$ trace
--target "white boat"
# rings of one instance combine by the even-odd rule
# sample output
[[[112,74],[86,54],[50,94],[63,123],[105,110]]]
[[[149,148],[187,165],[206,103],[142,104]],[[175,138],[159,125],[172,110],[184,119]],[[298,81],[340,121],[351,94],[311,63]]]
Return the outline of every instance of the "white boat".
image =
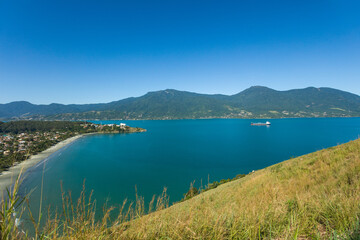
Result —
[[[266,123],[251,123],[251,125],[260,126],[268,126],[272,124],[268,121],[264,122]]]

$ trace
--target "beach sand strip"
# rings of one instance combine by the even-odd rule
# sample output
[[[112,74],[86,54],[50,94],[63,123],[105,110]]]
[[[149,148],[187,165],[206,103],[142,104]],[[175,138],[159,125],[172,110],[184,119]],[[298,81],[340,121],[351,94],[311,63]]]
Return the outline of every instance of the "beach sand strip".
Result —
[[[21,171],[23,175],[29,167],[30,168],[48,157],[52,154],[69,144],[80,138],[85,135],[78,135],[64,140],[49,148],[35,155],[33,155],[28,159],[19,163],[19,164],[15,165],[11,167],[7,170],[0,173],[0,198],[1,200],[4,192],[5,192],[6,188],[9,188],[16,181]]]

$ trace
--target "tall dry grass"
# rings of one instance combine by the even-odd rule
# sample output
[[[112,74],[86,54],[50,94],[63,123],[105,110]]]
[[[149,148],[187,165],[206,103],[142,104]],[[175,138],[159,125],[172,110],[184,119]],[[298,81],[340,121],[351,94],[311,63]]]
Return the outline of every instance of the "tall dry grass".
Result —
[[[182,239],[328,239],[359,238],[360,198],[360,139],[349,143],[286,161],[256,172],[241,179],[220,186],[214,190],[208,191],[180,204],[175,205],[163,211],[157,212],[141,218],[137,221],[132,221],[126,232],[117,232],[117,229],[112,229],[114,233],[124,239],[155,239],[159,238]]]
[[[92,198],[92,194],[85,191],[85,187],[77,200],[74,202],[70,193],[62,195],[63,205],[59,215],[49,215],[45,226],[40,228],[33,218],[35,234],[32,238],[41,239],[360,239],[360,139],[345,144],[296,158],[274,165],[234,181],[223,184],[214,189],[204,192],[185,201],[171,206],[165,188],[162,195],[152,200],[149,206],[145,207],[144,199],[137,195],[134,203],[123,202],[118,208],[104,206],[102,219],[95,221],[96,202]],[[3,239],[15,239],[28,238],[16,225],[12,216],[13,207],[22,201],[16,195],[18,186],[9,191],[9,200],[1,203],[1,235]],[[117,219],[110,221],[110,214],[114,211],[118,211]]]
[[[27,236],[23,232],[19,227],[20,225],[20,220],[22,216],[23,211],[22,204],[26,198],[20,198],[17,194],[19,187],[21,183],[21,171],[18,177],[14,184],[11,188],[6,189],[6,194],[2,196],[0,203],[0,239],[19,239]]]

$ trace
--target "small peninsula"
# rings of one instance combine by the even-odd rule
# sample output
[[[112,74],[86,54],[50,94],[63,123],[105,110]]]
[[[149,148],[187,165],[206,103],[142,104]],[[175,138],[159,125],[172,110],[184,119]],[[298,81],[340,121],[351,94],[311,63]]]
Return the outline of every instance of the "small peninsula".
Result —
[[[85,134],[126,133],[143,132],[147,130],[140,128],[127,126],[125,123],[115,124],[108,124],[104,125],[87,122],[55,121],[11,121],[9,122],[0,122],[0,172],[5,170],[50,148],[66,140],[72,139],[74,140]],[[70,143],[71,141],[66,141]]]

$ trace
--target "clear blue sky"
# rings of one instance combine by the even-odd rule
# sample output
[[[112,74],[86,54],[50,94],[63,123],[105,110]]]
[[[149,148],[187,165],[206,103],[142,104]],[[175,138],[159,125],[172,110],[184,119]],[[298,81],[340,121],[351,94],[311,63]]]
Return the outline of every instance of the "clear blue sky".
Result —
[[[173,0],[113,1],[39,0],[0,0],[0,104],[18,100],[25,100],[35,103],[92,103],[113,101],[132,96],[139,96],[151,91],[169,88],[205,93],[235,94],[253,85],[262,85],[281,90],[311,86],[319,87],[326,86],[360,94],[360,1],[332,0],[251,1]]]

